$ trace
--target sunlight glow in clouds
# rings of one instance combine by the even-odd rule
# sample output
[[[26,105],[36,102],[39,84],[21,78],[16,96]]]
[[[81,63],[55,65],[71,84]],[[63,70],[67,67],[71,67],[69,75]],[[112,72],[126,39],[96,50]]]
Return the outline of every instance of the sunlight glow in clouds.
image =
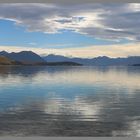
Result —
[[[41,45],[31,41],[30,45],[33,47],[21,47],[26,45],[25,44],[20,46],[16,45],[2,46],[0,43],[0,50],[14,51],[29,50],[33,51],[39,54],[44,55],[52,53],[57,54],[69,56],[82,57],[95,57],[99,56],[120,57],[125,57],[129,56],[140,55],[140,44],[138,43],[140,40],[140,4],[136,3],[123,3],[119,4],[113,3],[104,4],[100,3],[84,3],[86,2],[72,4],[52,2],[53,3],[26,3],[4,4],[0,4],[0,19],[2,20],[13,21],[17,27],[24,27],[27,33],[33,32],[40,33],[47,35],[53,34],[64,33],[64,31],[75,33],[85,36],[89,36],[95,39],[104,40],[116,41],[125,40],[129,40],[124,44],[114,45],[106,45],[103,41],[101,46],[90,46],[87,44],[83,47],[74,47],[76,46],[72,41],[68,43],[74,44],[71,48],[67,46],[58,48],[60,49],[55,49],[55,46],[50,49]],[[57,45],[55,41],[58,38],[54,38],[54,42]],[[129,41],[133,43],[129,44],[128,45]]]
[[[64,4],[60,5],[59,3],[39,4],[34,3],[22,4],[18,3],[16,4],[0,4],[0,19],[4,19],[14,21],[17,25],[21,25],[26,27],[28,31],[33,31],[31,32],[37,31],[47,33],[55,33],[62,32],[62,30],[72,30],[72,31],[91,36],[95,38],[106,39],[116,40],[125,39],[136,40],[140,40],[140,27],[139,29],[140,21],[140,15],[139,11],[140,4],[133,3],[109,4],[83,3],[72,5]]]

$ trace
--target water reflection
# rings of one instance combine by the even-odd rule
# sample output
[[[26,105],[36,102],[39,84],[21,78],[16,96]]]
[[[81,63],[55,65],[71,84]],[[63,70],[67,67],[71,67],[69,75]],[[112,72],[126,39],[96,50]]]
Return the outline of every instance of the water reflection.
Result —
[[[140,106],[140,67],[45,67],[41,66],[35,67],[19,67],[21,66],[13,67],[6,66],[4,67],[0,67],[0,135],[29,136],[140,136],[140,114],[139,110]]]

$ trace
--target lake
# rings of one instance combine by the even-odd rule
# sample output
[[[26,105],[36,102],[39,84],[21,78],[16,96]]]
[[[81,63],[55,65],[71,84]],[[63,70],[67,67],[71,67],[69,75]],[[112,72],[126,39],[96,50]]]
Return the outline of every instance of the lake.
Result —
[[[53,67],[45,66],[0,66],[0,136],[97,136],[140,136],[140,67],[135,67],[131,66],[127,67],[111,67],[65,66],[51,66]]]

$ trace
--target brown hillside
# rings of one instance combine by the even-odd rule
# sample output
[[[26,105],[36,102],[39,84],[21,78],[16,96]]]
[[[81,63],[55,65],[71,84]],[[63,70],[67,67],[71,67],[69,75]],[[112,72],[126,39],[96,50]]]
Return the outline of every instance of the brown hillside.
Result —
[[[5,65],[10,65],[14,62],[13,61],[7,58],[8,57],[0,56],[0,64]]]

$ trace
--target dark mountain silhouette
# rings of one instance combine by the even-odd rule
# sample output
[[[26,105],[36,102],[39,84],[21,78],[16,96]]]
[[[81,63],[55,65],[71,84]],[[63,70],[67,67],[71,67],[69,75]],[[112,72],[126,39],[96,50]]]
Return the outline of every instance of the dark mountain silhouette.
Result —
[[[15,61],[20,62],[23,64],[35,64],[42,63],[46,63],[46,61],[38,55],[35,53],[31,51],[23,51],[16,53],[15,52],[9,53],[5,51],[1,51],[3,52],[0,52],[0,56],[4,56],[10,59],[11,60]]]
[[[31,51],[23,51],[16,53],[15,52],[9,53],[5,51],[1,51],[0,54],[0,64],[19,65],[48,65],[52,66],[59,65],[65,65],[69,66],[74,65],[90,65],[101,66],[118,65],[116,66],[121,65],[125,66],[128,65],[132,65],[134,66],[140,64],[140,56],[132,56],[125,58],[111,58],[104,56],[102,56],[94,58],[79,58],[67,57],[59,55],[55,55],[51,54],[47,56],[43,57],[41,57],[35,53]]]
[[[50,55],[43,57],[47,62],[59,62],[63,61],[72,62],[79,63],[85,65],[92,65],[101,66],[116,65],[130,65],[139,64],[140,62],[140,56],[132,56],[125,58],[111,58],[104,56],[102,56],[94,58],[71,58],[59,55],[55,55],[51,54]]]
[[[55,66],[60,65],[64,66],[62,65],[66,66],[64,65],[69,66],[77,66],[81,65],[81,64],[74,62],[60,61],[62,62],[47,62],[41,57],[35,53],[31,51],[24,51],[17,53],[14,52],[10,53],[9,53],[5,51],[1,51],[0,54],[0,65],[42,65]]]
[[[5,51],[1,51],[0,54],[0,56],[8,56],[9,53]]]

